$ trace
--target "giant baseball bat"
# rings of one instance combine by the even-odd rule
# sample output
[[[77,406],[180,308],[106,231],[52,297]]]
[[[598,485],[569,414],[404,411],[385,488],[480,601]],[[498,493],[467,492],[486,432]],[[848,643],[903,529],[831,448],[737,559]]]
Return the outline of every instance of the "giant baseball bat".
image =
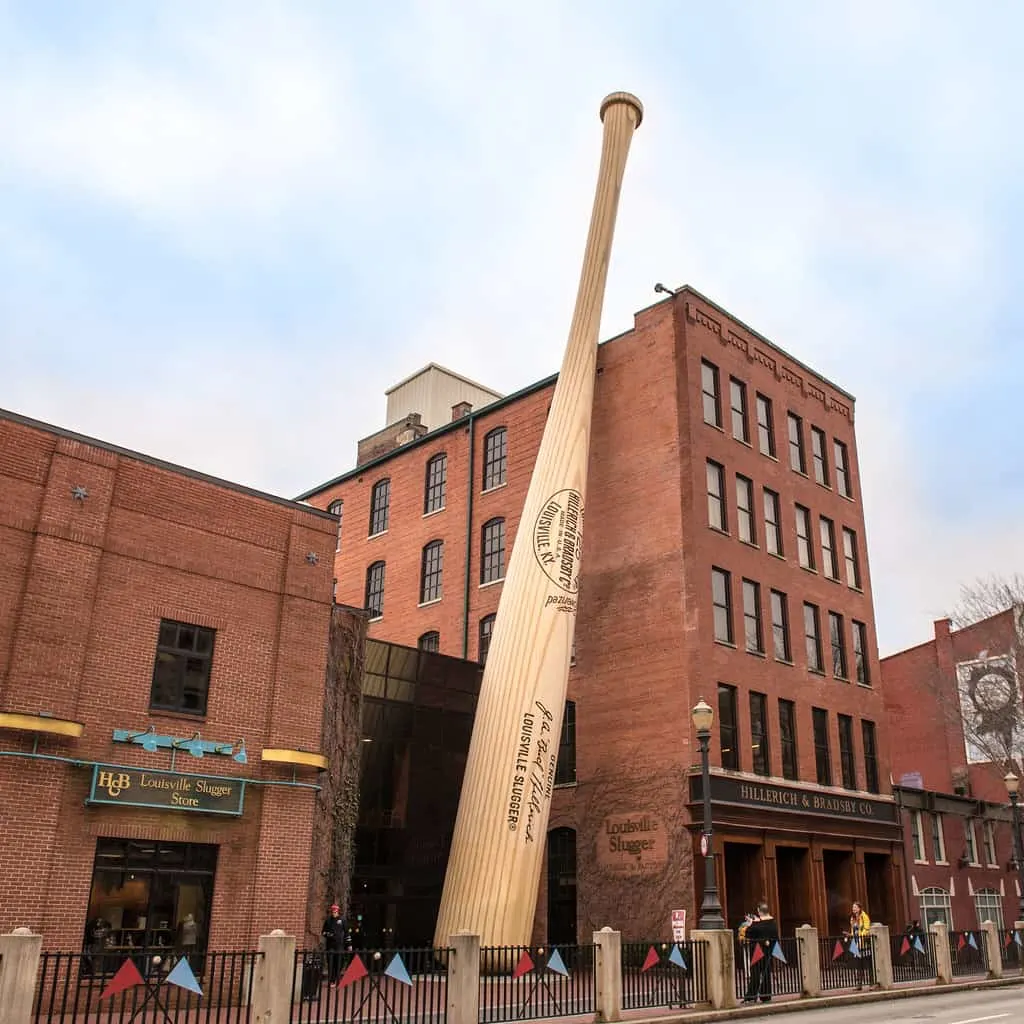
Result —
[[[506,572],[479,695],[435,935],[436,946],[443,949],[457,930],[479,934],[483,947],[525,945],[530,942],[543,857],[576,618],[585,494],[599,329],[612,241],[623,175],[632,137],[644,114],[638,98],[619,91],[606,97],[600,106],[603,134],[601,161],[574,312],[563,360]]]

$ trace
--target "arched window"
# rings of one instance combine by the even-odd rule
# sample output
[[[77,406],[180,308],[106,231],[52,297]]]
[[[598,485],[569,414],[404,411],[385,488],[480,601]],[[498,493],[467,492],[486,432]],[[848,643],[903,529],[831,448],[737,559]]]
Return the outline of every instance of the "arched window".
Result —
[[[369,535],[373,536],[387,530],[389,522],[390,488],[390,481],[388,477],[375,483],[371,492],[370,514]]]
[[[427,544],[422,550],[420,604],[438,600],[442,597],[443,540],[434,540]]]
[[[447,458],[446,453],[439,453],[431,458],[427,463],[426,468],[424,514],[428,514],[445,508],[446,498]]]
[[[370,614],[371,619],[381,617],[383,613],[385,577],[385,562],[379,561],[369,565],[366,575],[365,608]]]
[[[498,427],[487,433],[484,439],[483,490],[486,491],[505,483],[507,470],[507,431],[505,427]]]
[[[576,729],[575,714],[576,706],[574,701],[566,700],[564,708],[564,713],[557,759],[554,780],[554,785],[570,785],[576,783]]]
[[[439,652],[440,638],[439,632],[435,631],[429,631],[420,636],[417,646],[422,651],[435,653]]]
[[[929,887],[921,891],[919,896],[922,915],[922,924],[926,930],[932,923],[944,923],[949,931],[953,930],[950,893],[944,889],[935,887]]]
[[[327,508],[328,513],[335,514],[338,518],[338,522],[336,542],[336,550],[340,550],[341,544],[341,531],[344,502],[339,499],[330,503]]]
[[[498,517],[490,520],[483,525],[481,533],[481,563],[480,582],[483,584],[502,579],[505,573],[505,518]]]
[[[486,662],[492,637],[495,618],[495,614],[489,614],[481,619],[479,625],[478,654],[478,662],[483,666]]]
[[[983,888],[975,892],[975,905],[979,928],[985,921],[992,921],[1000,931],[1004,929],[1003,905],[1002,898],[997,890],[990,888]]]

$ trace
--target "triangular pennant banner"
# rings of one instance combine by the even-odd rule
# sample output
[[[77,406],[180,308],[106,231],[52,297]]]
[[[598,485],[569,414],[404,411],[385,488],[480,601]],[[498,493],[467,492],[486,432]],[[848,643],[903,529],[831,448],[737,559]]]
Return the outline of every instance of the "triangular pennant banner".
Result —
[[[856,957],[860,957],[860,951],[858,943],[856,937],[852,937],[850,941],[849,948],[849,952],[852,956]]]
[[[396,953],[388,965],[384,973],[388,976],[405,985],[412,986],[412,981],[405,965],[400,955]]]
[[[568,976],[568,971],[558,950],[554,949],[548,962],[547,969],[566,977]]]
[[[513,973],[513,978],[518,978],[528,973],[534,969],[534,963],[528,952],[524,950]]]
[[[783,951],[780,943],[776,941],[771,951],[772,957],[779,960],[783,963],[788,963]]]
[[[658,954],[653,946],[651,946],[643,965],[642,964],[641,972],[645,972],[659,963],[659,958]]]
[[[99,997],[100,1000],[113,996],[130,988],[144,984],[144,980],[134,962],[127,958]]]
[[[916,950],[922,954],[925,954],[926,950],[924,945],[920,936],[916,936],[913,945]]]
[[[844,949],[841,941],[837,940],[833,952],[832,960],[834,961],[842,956],[844,952]]]
[[[905,955],[911,950],[911,945],[908,937],[904,935],[901,945],[899,953],[900,957]]]
[[[750,962],[752,966],[764,958],[764,952],[760,943],[757,943],[754,948],[751,957]]]
[[[1013,936],[1011,931],[1011,933],[1007,933],[1004,939],[1004,947],[1007,948],[1012,944],[1013,940]]]
[[[969,945],[976,950],[978,949],[977,942],[974,933],[969,933],[968,942]]]
[[[961,951],[966,945],[966,941],[963,934],[960,934],[958,939],[957,952]]]
[[[338,988],[341,989],[368,975],[367,968],[358,954],[352,959],[338,983]]]
[[[672,947],[668,960],[672,963],[678,966],[685,971],[687,968],[686,962],[678,945],[677,944]]]
[[[1024,945],[1024,941],[1022,941],[1022,937],[1020,931],[1014,931],[1014,940],[1017,945],[1020,946]]]
[[[165,979],[166,983],[177,986],[192,992],[202,997],[202,990],[187,959],[182,957],[175,965]]]

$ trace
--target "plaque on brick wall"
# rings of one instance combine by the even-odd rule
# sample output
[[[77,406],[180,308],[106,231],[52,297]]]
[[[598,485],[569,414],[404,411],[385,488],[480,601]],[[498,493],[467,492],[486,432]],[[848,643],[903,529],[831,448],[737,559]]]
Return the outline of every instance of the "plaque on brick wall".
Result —
[[[178,774],[170,772],[152,771],[95,765],[87,803],[137,807],[239,816],[243,809],[245,784],[244,780]]]
[[[668,861],[668,838],[663,821],[651,811],[644,810],[607,816],[602,822],[597,840],[597,864],[604,872],[618,876],[639,876],[658,873],[664,869]]]

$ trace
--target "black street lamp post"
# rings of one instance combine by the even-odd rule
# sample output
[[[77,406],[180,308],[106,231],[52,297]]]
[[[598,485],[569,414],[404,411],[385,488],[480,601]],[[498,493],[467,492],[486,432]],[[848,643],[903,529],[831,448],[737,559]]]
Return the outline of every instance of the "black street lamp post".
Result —
[[[712,818],[710,784],[709,746],[714,713],[712,708],[701,698],[693,709],[692,716],[701,753],[703,806],[703,831],[701,841],[701,849],[704,857],[705,871],[704,893],[698,927],[702,930],[721,930],[726,928],[717,889],[714,856],[712,852]]]
[[[1018,876],[1018,885],[1020,892],[1017,920],[1024,921],[1024,840],[1022,842],[1020,813],[1018,803],[1019,779],[1012,771],[1005,776],[1004,780],[1010,799],[1012,810],[1013,836],[1013,854]]]

